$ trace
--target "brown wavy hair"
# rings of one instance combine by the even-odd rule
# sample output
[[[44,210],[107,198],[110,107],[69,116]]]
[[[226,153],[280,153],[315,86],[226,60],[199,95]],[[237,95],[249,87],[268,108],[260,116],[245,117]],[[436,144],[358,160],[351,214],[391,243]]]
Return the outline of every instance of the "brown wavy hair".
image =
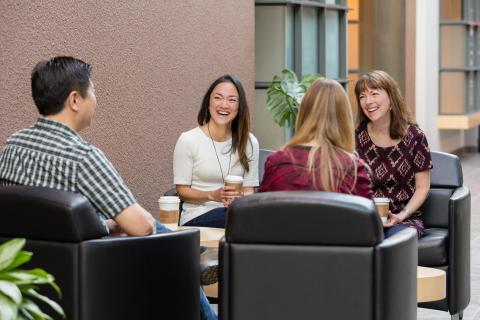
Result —
[[[367,89],[382,89],[386,91],[390,100],[391,112],[390,135],[391,139],[399,139],[404,137],[407,131],[409,124],[414,124],[413,118],[409,110],[406,106],[405,101],[401,93],[397,83],[386,71],[376,70],[362,75],[357,81],[355,87],[355,92],[357,104],[357,114],[356,127],[360,126],[362,123],[366,123],[370,121],[366,115],[364,114],[360,104],[360,94]]]
[[[201,108],[197,117],[198,124],[201,126],[207,124],[210,120],[211,117],[209,109],[211,95],[215,87],[220,83],[229,82],[235,86],[239,95],[239,102],[238,113],[232,123],[231,130],[232,128],[232,147],[231,151],[234,153],[238,151],[239,160],[245,172],[249,172],[249,160],[246,153],[247,145],[250,139],[249,136],[251,124],[250,123],[250,114],[245,92],[240,80],[234,74],[226,74],[216,79],[209,87],[203,98]],[[250,143],[252,148],[253,151],[253,144]]]

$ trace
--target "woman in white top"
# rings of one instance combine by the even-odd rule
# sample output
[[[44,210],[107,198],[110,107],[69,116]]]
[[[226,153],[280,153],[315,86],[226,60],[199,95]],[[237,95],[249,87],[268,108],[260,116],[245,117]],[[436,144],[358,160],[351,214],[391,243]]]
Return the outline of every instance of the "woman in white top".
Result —
[[[235,199],[240,196],[253,193],[254,187],[259,186],[258,175],[258,167],[259,147],[257,139],[249,132],[250,126],[250,117],[244,89],[240,82],[235,76],[230,74],[220,77],[211,84],[204,97],[201,108],[198,114],[198,127],[181,134],[175,147],[173,164],[174,174],[174,182],[178,195],[184,202],[180,221],[180,225],[216,227],[225,228],[227,206]],[[230,175],[243,177],[243,193],[234,192],[234,187],[224,186],[225,178]]]

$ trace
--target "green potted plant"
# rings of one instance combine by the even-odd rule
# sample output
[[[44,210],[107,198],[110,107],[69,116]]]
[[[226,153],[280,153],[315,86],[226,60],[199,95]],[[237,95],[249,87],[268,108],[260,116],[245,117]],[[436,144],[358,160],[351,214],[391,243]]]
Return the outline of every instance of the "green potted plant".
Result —
[[[39,307],[36,302],[41,301],[48,305],[65,319],[64,311],[59,304],[43,295],[38,292],[38,285],[49,284],[61,297],[61,292],[52,275],[41,269],[23,270],[18,267],[27,262],[31,259],[32,253],[22,250],[26,241],[25,239],[13,239],[0,245],[0,319],[5,320],[53,320],[50,316],[42,311]]]
[[[291,136],[295,123],[298,110],[304,95],[313,82],[322,77],[317,74],[305,74],[299,82],[297,75],[290,69],[287,68],[282,71],[282,76],[274,75],[272,82],[267,90],[267,108],[271,113],[274,121],[281,127],[285,127]]]

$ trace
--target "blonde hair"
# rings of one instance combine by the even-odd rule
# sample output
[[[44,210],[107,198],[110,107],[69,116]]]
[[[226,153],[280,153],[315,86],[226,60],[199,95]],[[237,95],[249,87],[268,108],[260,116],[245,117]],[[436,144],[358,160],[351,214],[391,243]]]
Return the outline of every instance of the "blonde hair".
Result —
[[[343,87],[335,80],[323,78],[315,81],[307,91],[301,103],[296,122],[296,133],[285,147],[306,144],[312,145],[308,158],[307,167],[309,173],[313,175],[313,180],[316,187],[326,191],[338,192],[347,174],[351,172],[354,179],[350,189],[350,193],[356,184],[357,168],[354,152],[355,148],[354,127],[351,107]],[[321,185],[317,186],[315,177],[317,170],[320,174]],[[342,161],[339,156],[339,152],[344,155],[348,162]],[[314,161],[318,155],[320,159],[319,167]]]

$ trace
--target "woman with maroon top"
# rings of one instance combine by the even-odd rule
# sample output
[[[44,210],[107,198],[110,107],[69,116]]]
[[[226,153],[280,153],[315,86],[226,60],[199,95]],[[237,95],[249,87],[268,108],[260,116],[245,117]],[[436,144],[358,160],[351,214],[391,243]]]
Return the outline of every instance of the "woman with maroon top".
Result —
[[[385,197],[390,199],[390,210],[388,220],[384,225],[387,237],[407,227],[415,228],[419,238],[424,234],[424,227],[420,215],[419,209],[427,198],[430,186],[430,170],[432,166],[430,151],[424,132],[414,123],[397,84],[393,78],[384,71],[375,71],[362,75],[357,82],[355,88],[358,110],[356,137],[357,150],[360,157],[365,160],[372,170],[373,191],[376,197]]]
[[[363,161],[354,155],[355,146],[353,120],[350,105],[344,89],[338,82],[328,79],[321,79],[314,82],[307,91],[301,104],[296,123],[296,132],[292,139],[285,147],[269,156],[265,164],[265,174],[258,192],[289,190],[320,190],[352,194],[372,198],[373,196],[368,168]]]

